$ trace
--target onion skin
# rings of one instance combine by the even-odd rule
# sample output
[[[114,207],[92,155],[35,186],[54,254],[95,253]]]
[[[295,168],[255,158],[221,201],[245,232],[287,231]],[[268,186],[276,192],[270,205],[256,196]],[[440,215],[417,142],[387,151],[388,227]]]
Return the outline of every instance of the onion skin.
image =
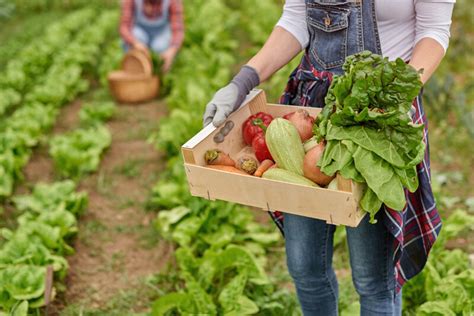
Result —
[[[297,129],[300,136],[302,143],[309,139],[313,136],[313,132],[314,118],[310,116],[310,114],[306,110],[300,109],[296,111],[285,115],[284,118],[290,121]]]
[[[304,176],[309,179],[321,186],[325,186],[329,184],[336,176],[329,176],[323,173],[317,165],[317,164],[323,153],[325,145],[321,142],[306,153],[304,160],[303,168]]]

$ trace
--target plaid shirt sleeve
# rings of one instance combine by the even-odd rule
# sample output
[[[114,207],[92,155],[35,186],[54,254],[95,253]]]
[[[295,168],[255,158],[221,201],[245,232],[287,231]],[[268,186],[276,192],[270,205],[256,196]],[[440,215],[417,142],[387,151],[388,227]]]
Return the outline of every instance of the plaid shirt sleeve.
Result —
[[[183,42],[184,38],[184,29],[183,10],[183,6],[181,0],[171,0],[169,10],[169,19],[172,33],[171,44],[172,47],[180,48]]]
[[[122,3],[121,17],[120,19],[119,32],[121,36],[126,43],[130,45],[135,41],[135,39],[132,33],[133,22],[134,6],[134,0],[123,0]]]

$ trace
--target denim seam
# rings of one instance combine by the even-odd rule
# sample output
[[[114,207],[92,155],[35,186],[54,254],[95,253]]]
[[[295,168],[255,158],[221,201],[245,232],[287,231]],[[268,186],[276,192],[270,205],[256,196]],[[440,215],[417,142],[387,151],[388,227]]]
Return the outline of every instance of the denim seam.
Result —
[[[324,271],[325,277],[327,281],[332,294],[337,304],[337,299],[336,292],[329,277],[327,271],[328,273],[327,253],[329,236],[330,232],[329,225],[327,224],[325,225],[326,231],[324,243],[324,250],[323,254],[324,266]]]
[[[388,277],[388,257],[389,259],[387,243],[388,243],[388,232],[389,231],[385,230],[385,234],[384,253],[384,280],[385,286],[388,290],[389,287]]]
[[[357,9],[358,17],[357,21],[358,25],[358,42],[357,40],[358,50],[360,51],[364,50],[365,47],[364,42],[364,34],[363,19],[362,6],[358,6]]]
[[[382,53],[381,45],[380,40],[378,29],[377,21],[375,4],[375,0],[373,0],[371,1],[372,11],[373,24],[375,36],[375,40],[378,51],[376,53],[381,55]]]

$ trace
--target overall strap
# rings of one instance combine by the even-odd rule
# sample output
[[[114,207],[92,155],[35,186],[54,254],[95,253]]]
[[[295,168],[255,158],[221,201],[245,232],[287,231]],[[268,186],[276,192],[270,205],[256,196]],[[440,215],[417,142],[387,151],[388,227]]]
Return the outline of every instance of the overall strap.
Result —
[[[363,1],[363,18],[364,40],[364,48],[377,54],[382,55],[382,50],[380,42],[380,38],[377,24],[376,11],[376,7],[375,0],[371,0],[367,1]]]
[[[134,0],[135,4],[135,23],[141,26],[149,27],[154,28],[161,28],[168,23],[170,0],[162,0],[162,6],[161,15],[155,18],[150,19],[144,14],[143,10],[144,0]]]

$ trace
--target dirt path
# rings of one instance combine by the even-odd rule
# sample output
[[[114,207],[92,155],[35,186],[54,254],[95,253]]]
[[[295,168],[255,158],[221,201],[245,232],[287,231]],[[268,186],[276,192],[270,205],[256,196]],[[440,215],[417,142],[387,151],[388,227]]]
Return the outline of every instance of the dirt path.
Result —
[[[49,308],[48,315],[76,315],[83,314],[118,315],[128,312],[142,311],[150,307],[150,302],[157,294],[150,282],[150,278],[167,264],[172,256],[172,246],[158,237],[153,227],[153,220],[157,214],[146,212],[144,206],[152,185],[156,182],[163,165],[162,156],[146,140],[152,130],[156,128],[159,118],[166,114],[165,104],[160,101],[136,106],[119,106],[116,116],[107,124],[112,134],[112,145],[104,155],[98,172],[82,180],[80,189],[89,192],[89,207],[87,213],[79,219],[79,232],[73,246],[77,253],[68,258],[70,266],[66,282],[66,291],[58,295],[58,299]],[[40,181],[52,181],[54,177],[54,168],[45,148],[39,148],[25,170],[27,183],[34,183]],[[62,133],[77,126],[77,114],[81,105],[79,100],[64,108],[53,133]]]

